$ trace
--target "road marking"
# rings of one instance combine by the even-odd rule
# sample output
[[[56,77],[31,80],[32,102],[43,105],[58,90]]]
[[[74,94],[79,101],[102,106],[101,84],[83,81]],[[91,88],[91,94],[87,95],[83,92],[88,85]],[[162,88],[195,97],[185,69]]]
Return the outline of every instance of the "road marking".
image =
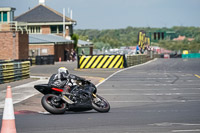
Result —
[[[103,82],[105,79],[106,78],[101,78],[101,80],[99,80],[99,83]]]
[[[144,112],[150,113],[154,112],[153,113],[157,112],[159,113],[163,113],[166,112],[164,113],[169,112],[177,112],[175,113],[180,112],[189,112],[189,110],[145,110]]]
[[[173,133],[184,132],[200,132],[200,129],[193,129],[189,130],[172,130]]]
[[[173,124],[185,126],[200,126],[199,122],[198,124],[192,123],[173,123]]]
[[[51,114],[51,113],[44,111],[40,111],[37,113],[41,114],[45,114],[46,115]]]
[[[164,122],[162,123],[158,123],[150,124],[148,125],[157,126],[170,126],[174,125],[187,126],[200,126],[200,123],[172,123],[168,122]]]
[[[15,104],[25,100],[37,94],[39,94],[39,91],[37,91],[34,89],[33,89],[35,84],[42,84],[47,82],[49,81],[45,78],[41,78],[40,80],[33,81],[28,83],[17,86],[12,88],[13,100],[13,104]],[[4,101],[2,101],[4,100],[0,101],[0,108],[3,108],[4,106]],[[5,95],[5,90],[1,91],[0,92],[1,95],[0,96]],[[22,95],[19,95],[19,92],[24,92],[20,94]]]
[[[23,110],[19,111],[15,111],[14,113],[15,115],[22,114],[35,114],[39,112],[35,111],[32,111],[26,110]]]
[[[194,75],[198,78],[200,78],[200,76],[196,74]]]
[[[139,93],[129,94],[131,93],[125,94],[112,94],[114,93],[110,94],[106,93],[107,94],[101,93],[101,95],[110,96],[136,96],[140,95],[147,96],[174,96],[175,94],[175,96],[179,95],[177,96],[182,95],[199,95],[200,93],[150,93],[142,94],[144,93]]]
[[[180,83],[182,84],[142,84],[145,86],[186,86],[184,85],[195,86],[200,84],[188,84],[184,83],[186,84]],[[139,86],[139,85],[138,84],[138,86]]]
[[[137,100],[133,101],[111,101],[109,100],[110,103],[173,103],[171,102],[178,103],[193,102],[199,102],[200,100],[158,100],[160,101],[152,100],[153,101],[150,100],[146,101],[148,100],[144,101],[146,100],[136,101]]]
[[[158,59],[156,57],[155,59],[142,64],[137,65],[126,68],[120,70],[112,74],[103,81],[97,84],[96,87],[97,87],[109,79],[113,76],[116,75],[116,74],[121,72],[127,70],[137,67],[145,65],[150,63]]]
[[[192,90],[190,89],[195,90],[200,90],[200,88],[179,88],[165,89],[167,90],[163,89],[158,88],[160,89],[145,89],[139,88],[141,89],[119,89],[119,91],[128,91],[126,90],[135,91],[139,91],[137,90],[142,91],[170,91],[183,90]],[[115,91],[118,89],[99,89],[98,91],[105,90],[103,91],[107,90],[105,91],[109,90],[113,90]]]

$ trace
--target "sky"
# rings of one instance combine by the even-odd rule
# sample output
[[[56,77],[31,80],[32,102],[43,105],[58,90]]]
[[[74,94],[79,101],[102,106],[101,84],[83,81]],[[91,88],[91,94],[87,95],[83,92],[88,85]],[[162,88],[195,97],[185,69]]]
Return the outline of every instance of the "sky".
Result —
[[[175,26],[191,26],[200,27],[200,0],[46,0],[46,6],[50,7],[59,12],[62,13],[64,8],[66,9],[66,13],[67,17],[68,8],[72,10],[73,13],[72,18],[77,21],[77,25],[73,28],[78,29],[116,29],[125,28],[129,26],[136,27],[158,27],[160,28],[165,27],[169,28]],[[39,0],[0,0],[0,7],[12,7],[16,8],[15,15],[16,16],[20,15],[25,12],[30,8],[31,9],[38,5]]]

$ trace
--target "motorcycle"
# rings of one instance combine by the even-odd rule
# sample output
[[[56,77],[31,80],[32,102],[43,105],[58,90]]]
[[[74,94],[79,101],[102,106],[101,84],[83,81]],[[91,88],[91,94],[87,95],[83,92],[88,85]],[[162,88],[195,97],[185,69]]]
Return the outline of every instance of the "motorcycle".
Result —
[[[49,80],[48,84],[42,84],[36,85],[33,87],[44,95],[41,100],[41,103],[44,109],[52,114],[63,114],[67,111],[72,111],[76,112],[81,111],[86,111],[94,109],[95,110],[102,113],[109,112],[110,108],[110,105],[106,99],[98,95],[96,86],[88,80],[85,79],[71,74],[71,76],[66,81],[65,86],[68,91],[66,94],[63,94],[64,89],[60,88],[52,87],[51,84],[55,75],[54,73]],[[71,82],[72,80],[70,79],[76,80],[76,84]]]

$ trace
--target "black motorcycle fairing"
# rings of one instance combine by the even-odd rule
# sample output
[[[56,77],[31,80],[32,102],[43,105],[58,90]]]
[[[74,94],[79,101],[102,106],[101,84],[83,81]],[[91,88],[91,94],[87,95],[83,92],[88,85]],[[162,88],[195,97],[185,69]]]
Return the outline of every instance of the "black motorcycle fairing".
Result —
[[[72,105],[68,104],[68,110],[66,111],[73,111],[77,112],[84,111],[92,110],[93,108],[91,102],[91,100],[88,101],[83,103],[70,104]]]
[[[73,86],[75,87],[71,90],[70,94],[72,94],[69,98],[76,103],[83,103],[88,101],[89,100],[90,101],[92,93],[91,91],[80,86]]]
[[[54,91],[53,91],[51,86],[48,84],[38,84],[40,85],[35,85],[34,88],[40,92],[45,95],[48,94],[60,94],[60,92]]]
[[[81,81],[85,81],[86,79],[72,74],[70,74],[69,77],[71,79]]]

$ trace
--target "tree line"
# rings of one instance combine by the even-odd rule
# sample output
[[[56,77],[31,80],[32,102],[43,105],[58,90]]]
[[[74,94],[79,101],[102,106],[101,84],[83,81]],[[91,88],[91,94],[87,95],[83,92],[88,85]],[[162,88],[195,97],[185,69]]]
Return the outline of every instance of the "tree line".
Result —
[[[171,31],[175,32],[174,37],[178,37],[179,35],[184,36],[188,38],[194,38],[194,41],[190,42],[186,40],[182,41],[163,40],[156,43],[152,43],[152,45],[156,45],[171,50],[181,50],[185,49],[192,50],[200,50],[200,27],[191,27],[175,26],[171,28],[160,28],[140,27],[133,27],[129,26],[129,27],[121,29],[106,29],[102,30],[92,29],[80,29],[74,30],[74,33],[78,35],[80,40],[89,40],[94,43],[94,47],[98,49],[107,48],[118,48],[122,46],[136,46],[138,42],[138,32],[142,30],[146,31],[148,34],[148,32],[163,31]]]

